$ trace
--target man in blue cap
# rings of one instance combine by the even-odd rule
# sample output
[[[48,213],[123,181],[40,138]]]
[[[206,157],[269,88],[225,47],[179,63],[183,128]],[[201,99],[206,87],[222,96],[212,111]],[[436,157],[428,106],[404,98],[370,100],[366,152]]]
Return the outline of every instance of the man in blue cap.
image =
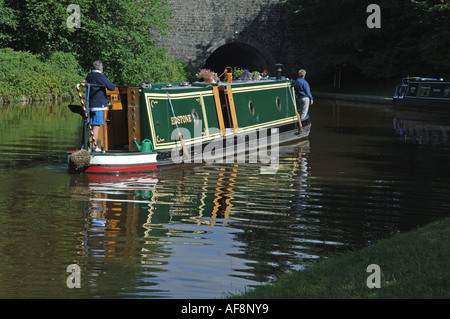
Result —
[[[101,60],[97,60],[93,62],[93,68],[92,72],[88,74],[86,78],[86,82],[93,85],[90,89],[89,100],[89,110],[90,108],[89,120],[93,130],[94,135],[94,139],[97,140],[99,131],[101,125],[104,125],[104,110],[106,110],[108,102],[106,92],[106,88],[111,91],[115,90],[115,85],[109,81],[103,73],[103,64]],[[98,147],[95,151],[101,151]]]
[[[297,102],[297,107],[300,113],[301,121],[305,119],[308,113],[309,108],[313,103],[313,96],[312,96],[309,83],[305,80],[306,72],[303,68],[298,71],[299,77],[295,83],[294,88],[297,98],[298,104]]]

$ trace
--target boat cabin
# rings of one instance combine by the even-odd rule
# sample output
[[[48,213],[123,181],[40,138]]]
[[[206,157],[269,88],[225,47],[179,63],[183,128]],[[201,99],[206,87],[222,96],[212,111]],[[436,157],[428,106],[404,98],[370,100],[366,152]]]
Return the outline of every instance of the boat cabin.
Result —
[[[395,92],[393,99],[395,103],[399,105],[422,106],[437,106],[450,107],[450,81],[442,79],[415,77],[407,77],[402,80],[402,84],[397,86]]]
[[[181,83],[159,84],[154,85],[150,88],[138,87],[118,87],[113,91],[106,91],[110,102],[109,108],[104,113],[105,123],[100,130],[97,145],[105,151],[124,151],[139,152],[139,146],[143,140],[150,140],[155,151],[163,151],[173,148],[174,142],[178,137],[173,135],[176,130],[181,132],[187,144],[192,144],[200,137],[204,139],[213,139],[220,135],[223,136],[252,129],[257,129],[285,123],[293,125],[297,123],[295,100],[290,82],[283,80],[270,80],[266,81],[246,81],[231,83],[210,84],[199,82],[191,84]]]

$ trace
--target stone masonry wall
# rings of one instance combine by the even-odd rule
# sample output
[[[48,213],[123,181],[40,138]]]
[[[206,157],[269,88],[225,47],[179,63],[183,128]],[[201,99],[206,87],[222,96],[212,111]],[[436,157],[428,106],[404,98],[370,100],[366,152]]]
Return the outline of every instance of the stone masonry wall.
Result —
[[[167,36],[159,38],[159,45],[167,48],[172,55],[188,63],[195,69],[203,67],[206,60],[215,50],[226,44],[240,42],[250,45],[262,53],[269,64],[282,63],[284,74],[290,77],[296,77],[296,72],[301,66],[301,47],[298,41],[292,42],[289,33],[288,21],[289,11],[279,0],[167,0],[174,9],[173,18],[169,23],[173,29]]]

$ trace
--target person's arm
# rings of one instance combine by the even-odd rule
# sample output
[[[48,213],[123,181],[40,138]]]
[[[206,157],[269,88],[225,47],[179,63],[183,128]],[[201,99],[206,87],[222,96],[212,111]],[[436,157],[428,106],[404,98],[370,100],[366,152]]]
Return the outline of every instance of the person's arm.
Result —
[[[308,97],[309,97],[312,105],[313,102],[313,97],[311,93],[309,84],[306,81],[305,86],[305,91]]]
[[[102,84],[105,85],[108,90],[113,91],[115,90],[116,86],[108,80],[106,76],[103,74],[102,74],[103,76],[99,79]]]
[[[298,78],[295,82],[294,86],[294,90],[296,98],[298,98],[298,93],[300,89],[299,85],[299,81]]]

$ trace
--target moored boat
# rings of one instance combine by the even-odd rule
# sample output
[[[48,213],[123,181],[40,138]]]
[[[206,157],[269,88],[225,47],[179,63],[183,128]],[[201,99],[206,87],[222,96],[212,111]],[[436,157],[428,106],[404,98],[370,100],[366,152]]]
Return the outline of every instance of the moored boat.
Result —
[[[393,98],[394,105],[428,108],[438,108],[445,111],[450,110],[450,81],[448,80],[432,78],[412,77],[406,77],[402,79],[402,84],[397,86]]]
[[[270,79],[255,81],[236,81],[232,83],[209,83],[201,82],[187,83],[145,84],[140,87],[118,87],[113,91],[106,91],[110,102],[108,108],[104,113],[105,123],[100,130],[98,140],[93,139],[92,130],[87,119],[89,108],[89,101],[82,96],[82,88],[89,92],[89,83],[79,83],[78,89],[82,106],[69,105],[72,111],[81,114],[84,120],[84,130],[82,148],[70,152],[68,159],[69,168],[74,172],[97,173],[120,173],[149,171],[174,165],[209,162],[223,162],[230,163],[242,161],[272,164],[279,144],[299,141],[309,136],[311,125],[309,118],[300,121],[296,106],[296,99],[289,79]],[[102,152],[89,151],[95,146],[101,148]]]

